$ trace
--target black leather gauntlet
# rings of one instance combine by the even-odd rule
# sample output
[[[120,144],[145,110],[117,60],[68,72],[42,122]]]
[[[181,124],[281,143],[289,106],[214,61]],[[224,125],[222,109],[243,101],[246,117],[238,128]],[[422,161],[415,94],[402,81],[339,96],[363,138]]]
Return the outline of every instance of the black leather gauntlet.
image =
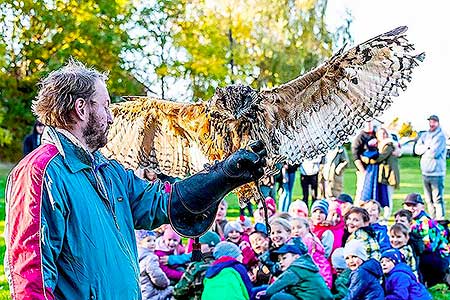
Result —
[[[172,193],[169,202],[169,219],[175,231],[184,236],[189,237],[199,236],[208,230],[214,221],[219,204],[223,197],[236,188],[244,184],[259,179],[264,173],[263,168],[265,165],[266,152],[262,143],[259,141],[251,145],[252,151],[241,149],[234,153],[224,160],[216,163],[210,167],[184,180],[175,183],[172,187]]]

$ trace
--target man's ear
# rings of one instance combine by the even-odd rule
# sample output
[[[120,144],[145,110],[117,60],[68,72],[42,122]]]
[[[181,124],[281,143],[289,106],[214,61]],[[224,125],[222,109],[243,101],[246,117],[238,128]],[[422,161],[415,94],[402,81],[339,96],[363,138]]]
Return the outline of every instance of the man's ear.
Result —
[[[83,121],[88,119],[89,115],[89,106],[88,102],[84,99],[83,98],[79,98],[75,100],[74,110],[76,117]]]

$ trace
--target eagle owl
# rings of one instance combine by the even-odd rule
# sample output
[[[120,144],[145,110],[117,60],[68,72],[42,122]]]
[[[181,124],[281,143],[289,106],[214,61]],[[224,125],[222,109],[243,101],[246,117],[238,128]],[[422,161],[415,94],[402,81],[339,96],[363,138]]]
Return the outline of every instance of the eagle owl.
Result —
[[[202,170],[205,164],[215,160],[222,160],[233,152],[246,146],[250,140],[262,140],[267,148],[269,165],[282,161],[298,164],[304,159],[317,157],[345,142],[368,120],[381,114],[392,102],[392,96],[397,96],[400,89],[404,90],[412,75],[412,71],[424,57],[424,53],[417,54],[405,34],[407,27],[400,27],[373,38],[346,51],[342,48],[327,61],[311,71],[289,82],[275,88],[258,91],[243,85],[233,85],[217,89],[210,101],[198,103],[184,103],[160,100],[147,97],[125,97],[129,100],[112,106],[114,121],[109,133],[109,142],[102,151],[107,157],[116,159],[128,168],[148,167],[170,176],[184,177]],[[246,186],[237,191],[242,204],[257,196],[254,186]]]

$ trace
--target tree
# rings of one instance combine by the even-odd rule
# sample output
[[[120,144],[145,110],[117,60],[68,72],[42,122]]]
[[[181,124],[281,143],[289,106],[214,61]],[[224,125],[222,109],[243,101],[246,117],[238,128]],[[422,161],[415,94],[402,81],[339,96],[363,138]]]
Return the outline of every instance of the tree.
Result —
[[[8,145],[0,150],[0,159],[14,161],[21,157],[21,141],[33,124],[33,117],[30,110],[31,100],[36,96],[38,80],[67,61],[69,57],[73,57],[102,71],[110,71],[108,85],[112,96],[127,94],[144,94],[143,86],[126,70],[122,68],[122,61],[119,54],[128,41],[128,36],[123,27],[128,21],[131,11],[130,1],[119,0],[115,1],[78,1],[74,0],[62,1],[37,1],[25,0],[19,1],[5,0],[0,5],[0,58],[0,109],[5,112],[4,117],[0,124],[0,128],[6,129],[12,138],[3,142]]]
[[[174,72],[178,63],[178,58],[179,50],[173,44],[172,20],[174,20],[178,14],[182,13],[184,6],[181,1],[175,0],[141,0],[135,1],[136,9],[130,21],[126,26],[131,38],[130,47],[124,50],[122,55],[135,77],[139,79],[146,87],[148,93],[153,94],[160,98],[165,99],[169,98],[169,85],[171,88],[176,80],[177,74]]]
[[[237,82],[249,84],[256,88],[269,87],[285,82],[314,67],[332,52],[333,34],[327,31],[324,20],[327,2],[323,0],[308,0],[302,1],[286,0],[266,1],[262,0],[244,1],[239,0],[215,1],[198,0],[186,3],[185,11],[174,22],[175,29],[174,44],[186,51],[186,59],[177,67],[179,72],[191,80],[194,98],[209,99],[217,86]]]

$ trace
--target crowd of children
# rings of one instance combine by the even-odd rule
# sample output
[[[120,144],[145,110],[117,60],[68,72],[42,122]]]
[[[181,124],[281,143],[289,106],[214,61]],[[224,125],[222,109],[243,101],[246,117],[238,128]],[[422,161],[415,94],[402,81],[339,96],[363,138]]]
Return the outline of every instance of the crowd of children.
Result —
[[[310,209],[300,200],[292,202],[288,213],[277,213],[274,200],[267,197],[266,202],[269,212],[269,229],[265,224],[261,209],[255,210],[254,224],[250,218],[242,216],[235,220],[227,220],[227,204],[224,200],[220,205],[215,224],[207,233],[200,237],[202,261],[191,261],[192,241],[187,241],[185,249],[181,244],[182,239],[167,225],[154,232],[136,231],[139,253],[141,284],[143,299],[289,299],[412,299],[427,300],[432,298],[427,289],[439,283],[450,284],[449,259],[450,254],[446,228],[428,216],[424,209],[423,201],[419,194],[409,194],[403,202],[404,209],[395,213],[395,223],[389,226],[380,216],[382,209],[377,201],[367,201],[358,206],[354,205],[351,197],[345,193],[333,199],[315,200]]]

